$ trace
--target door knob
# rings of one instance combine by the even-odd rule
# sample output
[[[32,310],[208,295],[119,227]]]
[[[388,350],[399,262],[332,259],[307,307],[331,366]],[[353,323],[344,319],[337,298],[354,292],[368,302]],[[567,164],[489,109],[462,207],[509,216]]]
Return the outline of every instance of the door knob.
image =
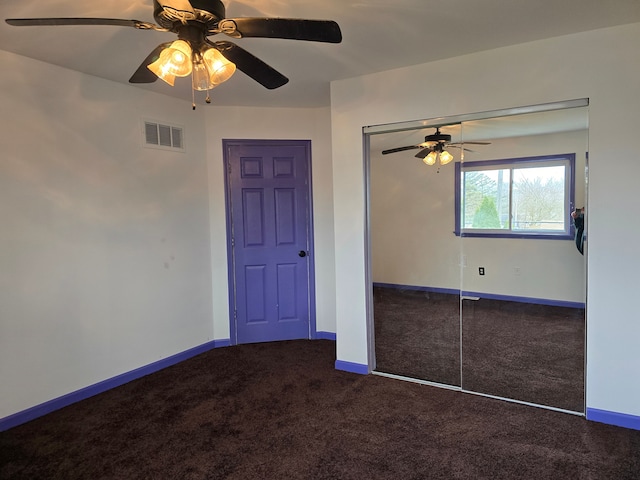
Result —
[[[306,257],[307,254],[306,251],[302,250],[301,249],[298,253],[299,257]]]

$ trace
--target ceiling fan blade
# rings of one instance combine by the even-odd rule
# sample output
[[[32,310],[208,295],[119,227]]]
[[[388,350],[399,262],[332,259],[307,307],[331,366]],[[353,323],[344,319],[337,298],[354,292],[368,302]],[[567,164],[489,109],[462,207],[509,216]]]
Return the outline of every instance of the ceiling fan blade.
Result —
[[[167,42],[159,45],[149,54],[134,73],[129,80],[130,83],[154,83],[158,78],[152,71],[147,68],[147,66],[159,58],[160,53],[173,42]]]
[[[463,150],[467,152],[471,152],[474,153],[477,151],[466,148],[464,148],[460,145],[456,144],[447,144],[445,148],[455,148]]]
[[[123,26],[141,29],[149,29],[166,31],[166,30],[152,23],[134,20],[103,18],[23,18],[21,19],[6,19],[6,23],[15,26],[57,26],[80,25],[100,25]]]
[[[417,149],[421,148],[420,146],[412,145],[413,146],[408,146],[400,147],[384,150],[381,153],[384,155],[413,149]]]
[[[195,16],[194,10],[192,6],[188,0],[156,0],[159,5],[164,8],[172,10],[176,12],[185,13]]]
[[[447,144],[449,145],[463,145],[467,144],[482,145],[489,145],[492,143],[490,142],[486,142],[470,141],[467,141],[463,142],[457,142]]]
[[[431,148],[424,148],[415,155],[416,158],[424,159],[432,150]]]
[[[208,44],[219,50],[224,57],[235,64],[238,69],[268,89],[274,89],[282,86],[288,83],[289,79],[267,64],[247,51],[233,43],[225,41],[211,42],[207,41]]]
[[[339,43],[343,40],[340,28],[336,21],[277,18],[270,18],[248,17],[249,18],[222,19],[218,24],[218,29],[223,33],[236,38],[249,37],[275,38],[312,41],[331,43]]]

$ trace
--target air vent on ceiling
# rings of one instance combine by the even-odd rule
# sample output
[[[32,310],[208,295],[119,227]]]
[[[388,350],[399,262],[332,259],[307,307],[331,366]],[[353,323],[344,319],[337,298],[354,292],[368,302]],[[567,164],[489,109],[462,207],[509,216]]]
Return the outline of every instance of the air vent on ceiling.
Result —
[[[183,151],[185,150],[184,143],[183,128],[178,126],[163,124],[154,121],[144,120],[144,145],[148,147]]]

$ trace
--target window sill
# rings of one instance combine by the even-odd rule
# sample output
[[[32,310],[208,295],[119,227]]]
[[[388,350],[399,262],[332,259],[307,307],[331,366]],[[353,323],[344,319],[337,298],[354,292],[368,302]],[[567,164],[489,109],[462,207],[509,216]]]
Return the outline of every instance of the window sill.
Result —
[[[522,239],[554,240],[575,240],[574,235],[562,233],[562,234],[527,233],[497,233],[463,232],[455,231],[453,232],[457,237],[480,238],[499,238]]]

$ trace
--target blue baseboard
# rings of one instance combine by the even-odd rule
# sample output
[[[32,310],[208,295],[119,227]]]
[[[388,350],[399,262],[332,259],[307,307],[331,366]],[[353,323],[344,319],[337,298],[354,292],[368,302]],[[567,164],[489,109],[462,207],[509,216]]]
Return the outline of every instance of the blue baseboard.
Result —
[[[613,425],[636,430],[640,430],[640,416],[636,416],[614,412],[607,411],[591,408],[587,408],[586,415],[587,420]]]
[[[78,390],[0,419],[0,432],[27,422],[77,402],[101,393],[147,375],[158,371],[181,362],[187,359],[215,348],[231,346],[229,338],[228,339],[214,340],[155,362]]]
[[[421,291],[433,293],[439,293],[455,295],[460,295],[460,289],[456,289],[433,287],[409,285],[395,284],[375,282],[374,281],[373,286],[376,287],[387,288],[400,290],[404,290]]]
[[[464,296],[477,297],[487,299],[516,302],[552,306],[572,308],[581,309],[585,309],[585,302],[580,302],[566,301],[549,299],[529,297],[512,296],[483,293],[479,292],[463,291],[460,293]]]
[[[335,365],[335,369],[349,372],[359,374],[365,375],[369,374],[369,370],[368,365],[344,361],[340,360],[336,360]]]
[[[402,290],[408,290],[459,295],[470,297],[476,297],[486,299],[506,301],[552,306],[585,309],[585,302],[578,302],[519,296],[514,296],[477,292],[454,289],[407,285],[383,283],[376,283],[372,286]]]
[[[321,331],[317,331],[316,334],[316,339],[320,339],[336,341],[336,333],[330,332]]]

